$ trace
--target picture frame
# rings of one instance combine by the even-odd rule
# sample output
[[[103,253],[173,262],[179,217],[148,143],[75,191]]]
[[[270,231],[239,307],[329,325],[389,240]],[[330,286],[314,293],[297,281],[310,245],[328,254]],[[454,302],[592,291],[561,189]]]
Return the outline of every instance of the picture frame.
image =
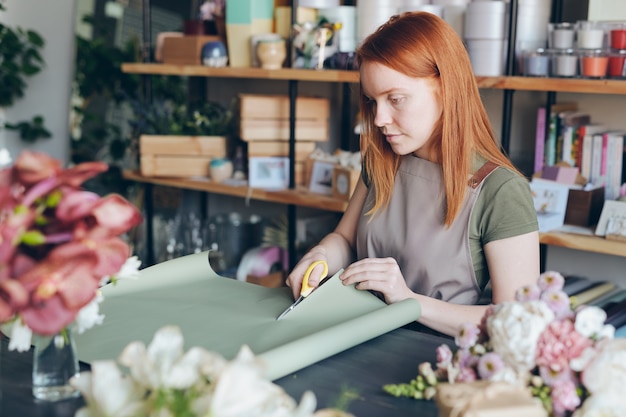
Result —
[[[332,185],[333,173],[336,163],[324,161],[314,161],[310,178],[309,189],[312,192],[327,195],[331,195],[333,189]]]
[[[286,189],[289,185],[289,157],[251,157],[249,160],[248,185],[254,188],[277,189]]]
[[[600,236],[604,236],[608,239],[610,238],[616,240],[626,240],[626,202],[614,200],[605,200],[603,208],[595,231],[595,235]]]

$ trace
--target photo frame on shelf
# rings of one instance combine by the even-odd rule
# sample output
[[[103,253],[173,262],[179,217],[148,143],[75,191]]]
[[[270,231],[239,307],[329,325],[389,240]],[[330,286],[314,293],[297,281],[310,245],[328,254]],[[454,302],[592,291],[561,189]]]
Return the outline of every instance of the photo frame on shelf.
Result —
[[[608,239],[613,240],[621,240],[626,241],[626,202],[614,200],[606,200],[603,207],[595,232],[596,235],[600,236],[604,236]]]
[[[313,165],[309,187],[309,191],[316,193],[327,195],[332,195],[332,185],[333,171],[336,165],[334,162],[320,161],[315,161]]]
[[[254,188],[277,189],[286,189],[289,185],[289,158],[285,157],[251,157],[249,160],[249,169],[248,178],[249,186]]]

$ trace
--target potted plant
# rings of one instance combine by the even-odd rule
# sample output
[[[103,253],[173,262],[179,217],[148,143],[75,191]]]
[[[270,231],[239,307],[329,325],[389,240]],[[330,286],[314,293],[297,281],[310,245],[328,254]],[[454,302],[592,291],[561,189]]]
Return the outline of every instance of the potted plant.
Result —
[[[27,79],[39,73],[45,64],[41,55],[41,51],[45,43],[43,38],[36,31],[23,29],[19,27],[12,28],[0,23],[0,130],[4,128],[19,131],[20,138],[25,141],[31,143],[41,138],[49,138],[51,134],[44,125],[44,118],[40,115],[35,115],[31,121],[22,121],[11,123],[4,121],[3,109],[13,105],[16,100],[23,97],[27,86]],[[0,0],[0,11],[6,10],[3,4],[3,0]]]

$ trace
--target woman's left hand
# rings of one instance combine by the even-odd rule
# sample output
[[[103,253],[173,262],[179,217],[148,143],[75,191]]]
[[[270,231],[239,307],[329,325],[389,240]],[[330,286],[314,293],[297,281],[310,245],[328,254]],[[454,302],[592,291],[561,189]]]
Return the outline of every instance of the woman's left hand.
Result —
[[[345,269],[339,277],[344,285],[356,284],[356,288],[360,290],[369,290],[376,291],[383,294],[385,301],[389,304],[404,300],[410,297],[413,293],[408,287],[400,269],[395,259],[391,258],[366,258],[353,263]]]

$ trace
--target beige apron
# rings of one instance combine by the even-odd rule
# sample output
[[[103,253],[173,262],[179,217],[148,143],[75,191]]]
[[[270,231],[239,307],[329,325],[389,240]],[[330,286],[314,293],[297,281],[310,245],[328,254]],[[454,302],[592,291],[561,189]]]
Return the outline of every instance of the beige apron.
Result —
[[[444,227],[445,200],[443,189],[441,166],[413,156],[404,156],[401,161],[395,180],[395,187],[389,206],[372,217],[363,215],[372,206],[374,195],[370,187],[357,230],[357,259],[392,257],[396,260],[409,288],[415,292],[439,299],[461,304],[475,304],[479,299],[481,291],[477,283],[469,245],[469,222],[473,208],[482,186],[482,180],[498,166],[488,162],[469,180],[465,200],[457,217],[449,228]]]

